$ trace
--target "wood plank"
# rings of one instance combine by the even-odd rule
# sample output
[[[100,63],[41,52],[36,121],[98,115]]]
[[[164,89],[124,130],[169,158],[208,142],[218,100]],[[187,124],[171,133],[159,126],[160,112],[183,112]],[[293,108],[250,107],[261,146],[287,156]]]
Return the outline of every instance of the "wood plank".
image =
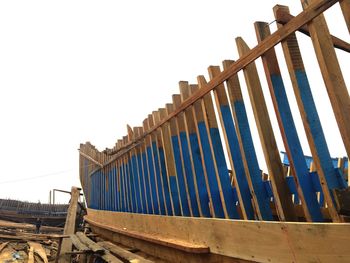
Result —
[[[108,250],[112,253],[116,255],[117,255],[117,257],[121,258],[130,262],[148,263],[152,263],[153,261],[148,260],[134,253],[129,252],[129,251],[122,248],[110,242],[106,241],[96,243]]]
[[[91,251],[93,251],[83,243],[80,240],[76,235],[72,234],[71,233],[70,238],[71,240],[73,245],[80,251],[84,252]]]
[[[80,194],[80,188],[74,187],[72,187],[71,192],[71,196],[69,208],[68,208],[66,220],[64,228],[64,235],[67,235],[74,234],[75,230],[76,217],[77,213],[78,202]],[[72,251],[72,242],[71,240],[67,238],[62,241],[61,250],[61,254],[59,262],[70,262],[70,256],[64,253]]]
[[[285,179],[284,173],[273,131],[262,89],[256,67],[254,62],[243,69],[250,99],[257,127],[265,158],[266,163],[271,180],[273,195],[274,193],[274,201],[276,205],[280,220],[283,221],[296,221],[296,217],[291,198]],[[249,48],[242,38],[236,38],[236,42],[239,54],[241,56],[248,53],[250,49]]]
[[[339,1],[342,12],[348,29],[348,30],[350,34],[350,0],[342,0],[340,1]]]
[[[298,29],[338,2],[338,0],[319,0],[308,7],[308,8],[298,15],[284,27],[278,30],[260,44],[247,53],[219,75],[219,76],[212,80],[201,90],[197,91],[195,95],[190,97],[182,103],[181,107],[159,123],[159,124],[146,133],[151,133],[157,129],[173,117],[192,105],[197,100],[212,90],[217,86],[222,83],[255,60],[268,50],[276,45]],[[127,150],[133,147],[137,141],[131,142],[120,149],[118,153],[113,153],[115,156],[107,162],[111,162],[122,155],[123,150]]]
[[[7,246],[9,242],[2,242],[4,243],[0,244],[0,254],[2,250]]]
[[[350,98],[341,70],[332,42],[327,24],[323,14],[321,14],[309,22],[308,25],[311,36],[311,38],[325,84],[336,119],[343,141],[348,156],[350,156]],[[307,0],[301,0],[304,10],[314,3],[315,3],[315,0],[305,1]],[[328,204],[332,200],[326,200]]]
[[[237,73],[226,81],[230,101],[233,115],[235,121],[238,140],[240,147],[245,171],[250,189],[253,189],[252,196],[253,201],[259,220],[271,220],[273,219],[270,207],[270,201],[266,194],[265,188],[263,184],[261,173],[254,146],[244,102],[239,81]],[[225,70],[226,69],[235,62],[226,60],[222,63]]]
[[[281,9],[275,14],[276,22],[283,25],[285,25],[286,24],[294,18],[295,17],[288,12],[284,12],[286,11]],[[349,52],[350,52],[350,44],[339,38],[332,35],[331,36],[332,40],[334,47],[335,47],[344,51]],[[306,35],[310,36],[310,33],[307,25],[305,25],[298,29],[298,31]],[[341,6],[343,2],[347,2],[345,1],[340,1]],[[345,15],[343,11],[344,16],[345,18]],[[350,0],[346,0],[348,1]]]
[[[320,180],[323,193],[326,197],[327,203],[329,202],[328,208],[332,218],[335,221],[339,221],[340,219],[333,203],[331,194],[329,189],[338,188],[340,185],[336,176],[327,144],[319,117],[305,70],[297,39],[295,34],[291,34],[285,41],[282,41],[282,47],[292,84],[295,96],[297,102],[312,155],[313,159],[313,168],[315,165]],[[288,7],[279,5],[274,6],[274,13],[276,14],[282,10],[286,13],[290,13]],[[279,23],[277,27],[281,27]],[[309,172],[313,172],[311,168]]]
[[[100,254],[104,254],[106,251],[106,249],[105,249],[87,237],[84,233],[80,232],[78,232],[75,234],[77,238],[91,250],[95,253]]]
[[[168,184],[169,182],[170,193],[172,198],[174,211],[174,215],[183,215],[187,214],[185,209],[185,212],[183,208],[182,200],[179,193],[179,188],[174,156],[172,142],[171,143],[170,127],[169,123],[165,123],[164,125],[160,127],[160,131],[162,140],[162,144],[164,149],[165,161],[167,174]],[[159,122],[167,116],[166,109],[162,108],[157,111],[153,112],[153,115]]]
[[[293,176],[296,182],[298,197],[300,198],[304,213],[307,221],[323,221],[323,220],[316,193],[312,185],[312,181],[310,176],[301,144],[298,135],[287,96],[275,51],[273,47],[262,56],[262,60],[271,96],[282,138],[291,168],[293,172]],[[262,22],[257,22],[254,24],[257,37],[259,44],[271,34],[268,23]]]
[[[199,205],[200,203],[200,199],[198,191],[197,181],[194,175],[195,171],[192,155],[190,152],[189,143],[189,136],[186,130],[185,118],[184,113],[181,113],[175,117],[176,134],[177,132],[179,139],[179,145],[180,155],[182,156],[181,161],[181,166],[183,167],[183,171],[186,180],[189,198],[191,205],[191,211],[193,216],[200,216],[202,213]],[[181,104],[181,95],[177,94],[172,95],[173,105],[175,111]]]
[[[28,243],[30,247],[30,251],[33,247],[34,252],[33,250],[34,254],[40,255],[39,256],[43,261],[44,263],[48,263],[48,261],[46,253],[44,249],[41,244],[33,242],[28,242]]]
[[[210,195],[209,196],[211,209],[211,213],[213,217],[224,218],[228,218],[228,214],[226,208],[223,192],[219,184],[219,176],[218,171],[213,159],[213,154],[212,144],[209,143],[210,138],[209,133],[209,127],[208,120],[205,116],[202,106],[202,98],[193,104],[192,110],[194,122],[196,123],[196,130],[198,138],[198,147],[200,151],[202,157],[202,161],[203,171],[205,171],[205,176],[209,191]],[[193,95],[198,89],[198,85],[190,85],[190,95],[194,96]]]
[[[236,188],[240,206],[244,219],[255,219],[255,212],[252,205],[251,198],[252,198],[251,193],[255,196],[253,189],[249,187],[246,176],[242,158],[241,151],[238,140],[235,126],[230,108],[229,101],[226,93],[224,84],[220,84],[217,88],[214,89],[214,95],[216,106],[222,129],[226,145],[227,152],[230,163],[232,168],[234,184]],[[210,66],[208,70],[210,78],[212,79],[219,75],[221,71],[219,66]]]
[[[183,212],[183,215],[188,216],[193,216],[189,192],[188,185],[185,175],[185,170],[181,144],[180,145],[180,140],[177,126],[177,122],[176,118],[169,119],[169,129],[175,165],[177,175],[177,179],[180,199],[181,199],[181,203]],[[174,108],[173,104],[169,103],[165,105],[166,111],[163,117],[165,117],[173,112]]]
[[[30,246],[28,254],[28,263],[34,263],[34,248],[31,246]]]
[[[185,128],[188,140],[189,154],[191,158],[193,166],[194,175],[197,186],[198,197],[200,200],[200,209],[201,215],[207,217],[211,217],[211,212],[208,204],[212,202],[210,190],[207,178],[207,174],[204,163],[202,150],[199,145],[199,136],[193,116],[193,111],[191,106],[183,112]],[[190,97],[190,89],[189,85],[187,81],[180,81],[179,84],[181,103],[182,103]],[[177,110],[180,106],[180,105],[176,107]]]
[[[350,223],[320,223],[294,222],[276,222],[245,220],[231,220],[208,218],[175,217],[122,213],[115,213],[107,211],[100,211],[88,209],[87,221],[92,220],[104,228],[104,232],[112,232],[112,228],[120,229],[124,227],[131,231],[158,236],[166,236],[167,238],[209,247],[211,253],[260,262],[277,262],[281,263],[300,262],[315,262],[326,263],[330,262],[347,263],[350,256],[349,244],[350,230]],[[134,220],[129,220],[132,215]]]

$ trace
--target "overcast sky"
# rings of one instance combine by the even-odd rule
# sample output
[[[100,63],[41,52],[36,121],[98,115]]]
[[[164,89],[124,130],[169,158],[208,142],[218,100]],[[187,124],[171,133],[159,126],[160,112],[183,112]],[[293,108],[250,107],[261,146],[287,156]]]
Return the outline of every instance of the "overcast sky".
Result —
[[[290,6],[291,13],[295,15],[301,11],[301,5],[297,0],[271,1],[234,1],[230,0],[202,1],[179,0],[175,1],[138,0],[134,1],[0,1],[0,8],[0,173],[0,198],[11,198],[25,200],[47,202],[49,190],[55,188],[69,190],[72,185],[78,185],[78,149],[81,142],[90,141],[100,149],[113,146],[117,139],[126,134],[126,125],[139,126],[147,115],[171,100],[171,94],[178,93],[178,81],[187,80],[193,83],[199,74],[207,75],[207,66],[220,64],[223,59],[238,59],[234,38],[241,35],[252,48],[257,43],[253,23],[257,21],[273,22],[272,7],[278,3]],[[302,49],[314,93],[317,98],[317,105],[322,111],[321,118],[324,124],[332,156],[344,156],[345,152],[332,114],[323,84],[308,37],[297,35],[303,44]],[[349,42],[349,36],[338,5],[326,14],[332,33]],[[348,53],[338,52],[342,69],[350,68]],[[282,60],[280,59],[288,94],[292,94],[289,78]],[[294,110],[305,152],[309,153],[300,123],[300,118]],[[250,107],[248,109],[255,139],[258,143]],[[256,145],[260,164],[264,167],[260,146]],[[56,198],[61,202],[67,201],[66,195],[60,194]],[[268,95],[265,78],[261,75],[264,91]],[[279,135],[276,131],[279,148],[284,150]],[[349,88],[350,74],[343,73]],[[278,132],[274,114],[271,119]],[[259,71],[263,67],[258,60]],[[276,28],[272,23],[272,31]],[[281,54],[278,46],[276,51]],[[270,108],[271,101],[267,99]]]

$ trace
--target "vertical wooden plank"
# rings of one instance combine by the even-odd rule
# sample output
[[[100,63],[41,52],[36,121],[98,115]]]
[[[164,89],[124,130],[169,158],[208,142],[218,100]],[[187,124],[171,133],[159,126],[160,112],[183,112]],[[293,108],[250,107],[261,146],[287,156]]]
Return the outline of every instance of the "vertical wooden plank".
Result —
[[[350,100],[349,95],[334,48],[327,24],[323,14],[321,14],[308,23],[311,38],[321,71],[331,103],[337,122],[343,141],[348,156],[350,156]],[[304,9],[316,1],[313,0],[301,0]]]
[[[236,130],[231,111],[228,98],[226,93],[224,84],[221,84],[214,89],[214,96],[217,110],[223,132],[224,137],[227,151],[233,174],[233,178],[237,191],[237,193],[243,216],[244,219],[255,219],[255,214],[251,200],[251,191],[254,195],[253,187],[251,190],[248,184],[244,168],[241,152],[238,141]],[[208,70],[210,78],[212,79],[219,75],[221,71],[219,66],[210,66]]]
[[[142,213],[143,207],[141,198],[140,179],[139,170],[137,169],[136,152],[136,148],[134,148],[130,151],[131,159],[131,165],[134,182],[134,188],[136,199],[136,212],[140,213],[141,211]],[[134,127],[133,135],[135,136],[134,131],[135,133],[135,129]],[[134,136],[133,139],[135,138]]]
[[[171,200],[169,184],[167,176],[164,152],[161,136],[160,131],[160,129],[155,130],[151,135],[152,143],[152,148],[155,158],[155,163],[157,171],[159,170],[161,181],[161,187],[163,191],[163,196],[165,204],[165,213],[168,215],[173,215],[173,213],[172,200]],[[151,116],[150,114],[148,119],[154,123],[156,125],[158,124],[159,120],[152,115]]]
[[[158,141],[157,134],[156,136],[157,131],[152,133],[149,137],[149,143],[151,147],[152,159],[157,185],[159,200],[160,211],[162,215],[168,214],[167,211],[167,207],[166,202],[168,199],[169,209],[171,205],[169,198],[168,186],[167,182],[164,185],[162,174],[160,159],[159,154],[159,149],[157,146],[157,139]],[[149,118],[148,119],[149,128],[153,127],[155,123],[154,122],[153,116]],[[167,181],[166,178],[164,179]]]
[[[348,29],[348,30],[350,34],[350,0],[341,0],[339,1],[342,12]]]
[[[192,169],[194,172],[198,195],[200,202],[199,201],[200,206],[199,208],[202,216],[207,217],[211,217],[211,212],[209,206],[210,202],[212,205],[212,199],[210,194],[210,190],[207,177],[207,173],[205,168],[203,156],[201,147],[199,145],[199,136],[196,124],[193,118],[193,111],[192,106],[187,109],[183,112],[185,128],[188,140],[187,144],[189,148],[189,154],[192,160],[191,165],[193,165]],[[190,94],[190,88],[187,81],[180,81],[179,85],[181,100],[182,102],[189,98]],[[210,206],[213,207],[213,205]]]
[[[291,197],[285,179],[279,153],[273,132],[265,101],[262,90],[255,63],[253,62],[243,69],[249,94],[261,142],[270,178],[271,178],[272,190],[274,195],[274,199],[279,218],[283,221],[296,221],[296,217]],[[238,50],[240,56],[242,56],[250,51],[249,48],[242,38],[236,38],[236,42]]]
[[[183,212],[183,215],[188,216],[193,216],[191,204],[189,195],[188,190],[188,186],[187,181],[184,175],[184,171],[183,158],[177,129],[176,124],[176,118],[169,119],[169,127],[168,125],[170,135],[171,143],[171,150],[172,148],[175,163],[176,175],[179,193],[180,198]],[[161,111],[161,118],[164,117],[164,118],[169,114],[171,114],[174,110],[173,104],[168,103],[170,104],[166,104],[166,110],[163,116]]]
[[[236,73],[226,81],[230,101],[233,115],[235,121],[238,140],[241,150],[244,167],[250,189],[253,189],[252,198],[259,220],[271,220],[273,219],[270,207],[270,200],[266,193],[261,174],[252,138],[245,106],[238,77]],[[226,69],[235,62],[234,61],[224,60],[223,65],[224,69]]]
[[[189,150],[188,139],[188,135],[186,131],[184,113],[182,112],[175,117],[176,134],[177,133],[179,137],[179,148],[181,157],[181,164],[184,170],[183,170],[187,184],[188,189],[189,199],[191,203],[192,215],[193,216],[197,217],[201,215],[200,206],[198,205],[200,202],[197,186],[197,183],[193,175],[194,173],[194,166],[192,157]],[[178,93],[172,96],[174,110],[178,109],[181,104],[181,97]]]
[[[152,143],[149,139],[147,142],[146,140],[146,152],[148,168],[149,173],[150,187],[151,192],[152,196],[154,211],[155,214],[159,214],[161,213],[160,204],[160,198],[162,197],[162,193],[158,191],[162,189],[158,189],[158,181],[155,173],[155,169],[152,150]],[[147,118],[147,129],[149,130],[153,122],[152,117]]]
[[[143,152],[142,156],[143,164],[145,179],[146,190],[148,206],[149,213],[153,214],[157,212],[156,211],[154,203],[154,196],[152,192],[150,176],[150,171],[148,159],[148,151],[149,145],[147,145],[147,141],[145,141],[145,143],[143,147]],[[143,122],[143,128],[144,132],[147,132],[149,129],[148,123],[148,119],[145,119]]]
[[[167,175],[168,182],[170,190],[171,198],[173,206],[174,215],[185,215],[186,210],[184,214],[183,207],[181,201],[182,201],[179,195],[179,191],[178,187],[177,176],[175,165],[175,161],[172,148],[171,139],[169,128],[169,123],[166,123],[160,127],[160,132],[162,140],[162,144],[164,149],[165,160]],[[161,120],[165,118],[166,114],[166,110],[164,108],[157,111],[153,112],[153,116],[157,123]]]
[[[217,167],[214,161],[214,155],[211,142],[209,142],[210,138],[208,119],[205,116],[205,112],[202,107],[202,99],[196,101],[193,105],[192,109],[193,113],[193,117],[196,124],[197,135],[198,135],[199,148],[203,157],[203,167],[205,167],[207,183],[209,187],[212,207],[212,212],[214,217],[223,218],[229,218],[226,207],[225,199],[220,183],[219,173],[218,172]],[[190,93],[191,95],[198,89],[198,85],[190,85]]]
[[[306,73],[300,51],[296,36],[295,34],[291,34],[287,39],[281,42],[284,55],[292,83],[295,96],[299,109],[310,148],[313,158],[314,164],[318,173],[324,195],[328,204],[329,202],[328,209],[333,221],[338,222],[340,219],[333,203],[332,197],[329,189],[340,188],[341,184],[338,179],[333,166],[331,158],[321,124]],[[289,13],[288,7],[279,5],[274,6],[275,17],[277,17],[279,11]],[[278,24],[278,28],[283,25]]]
[[[201,101],[202,110],[205,121],[208,134],[208,140],[210,149],[212,153],[214,168],[217,175],[218,183],[220,191],[222,191],[222,195],[224,199],[223,207],[226,209],[227,215],[230,218],[236,219],[240,218],[236,203],[239,202],[235,198],[234,190],[231,183],[225,157],[221,139],[216,119],[214,106],[212,100],[211,93],[206,94]],[[203,88],[208,84],[203,76],[198,76],[197,78],[199,89]]]
[[[295,125],[281,74],[276,54],[274,48],[272,48],[265,53],[262,57],[263,64],[271,96],[282,137],[294,179],[295,179],[299,198],[307,221],[312,221],[323,222],[323,217],[317,200],[317,196],[312,185],[312,181],[307,166],[302,148]],[[259,43],[271,35],[268,23],[261,22],[257,22],[254,24],[257,37]]]

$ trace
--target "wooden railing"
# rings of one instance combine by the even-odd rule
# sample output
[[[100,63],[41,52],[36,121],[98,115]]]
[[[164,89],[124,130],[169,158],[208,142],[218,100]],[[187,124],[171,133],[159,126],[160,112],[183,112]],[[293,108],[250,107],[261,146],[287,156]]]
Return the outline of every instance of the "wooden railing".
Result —
[[[136,213],[252,220],[310,221],[317,222],[325,221],[342,222],[345,217],[341,215],[339,196],[348,195],[346,170],[333,165],[304,66],[295,32],[299,31],[310,35],[339,130],[348,156],[350,156],[350,99],[334,49],[339,48],[346,52],[350,51],[348,43],[330,34],[322,13],[339,1],[301,1],[305,10],[293,18],[286,6],[275,6],[273,10],[278,24],[278,30],[271,34],[268,23],[255,22],[258,45],[251,50],[241,37],[235,39],[240,58],[236,61],[223,60],[223,70],[218,66],[210,66],[208,70],[210,81],[199,75],[196,84],[179,81],[180,94],[172,95],[172,102],[148,115],[141,127],[128,128],[128,134],[118,141],[114,147],[100,152],[89,143],[80,145],[80,178],[90,208]],[[308,167],[294,122],[278,62],[282,58],[278,58],[273,47],[281,43],[292,84],[294,94],[312,155],[313,168]],[[262,59],[271,97],[290,167],[288,174],[281,160],[262,89],[255,61],[258,57]],[[246,110],[247,105],[252,108],[267,169],[268,175],[263,174],[259,167]],[[240,82],[237,75],[238,71],[243,71],[250,104],[244,102]],[[342,0],[340,4],[349,31],[350,1]]]

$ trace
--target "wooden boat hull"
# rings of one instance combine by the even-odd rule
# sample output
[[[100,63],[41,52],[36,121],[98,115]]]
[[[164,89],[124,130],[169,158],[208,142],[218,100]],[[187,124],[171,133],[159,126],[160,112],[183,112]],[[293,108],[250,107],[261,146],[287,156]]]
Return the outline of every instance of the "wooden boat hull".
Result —
[[[210,253],[205,255],[208,259],[213,255],[222,255],[225,259],[220,262],[246,262],[238,259],[256,262],[349,262],[350,256],[349,242],[350,238],[350,223],[315,223],[281,222],[251,221],[204,218],[199,218],[164,216],[139,214],[88,209],[88,214],[85,218],[90,224],[95,232],[113,241],[135,246],[140,245],[139,249],[154,253],[155,248],[153,240],[169,240],[169,245],[165,242],[163,246],[178,250],[183,249],[176,249],[176,244],[191,244],[195,247],[209,247]],[[167,254],[157,255],[173,262],[197,262],[186,258],[182,258],[177,255]],[[158,242],[157,249],[162,246]],[[237,261],[229,261],[229,257],[233,259]],[[153,251],[147,251],[148,246]],[[189,250],[188,255],[192,253]]]

